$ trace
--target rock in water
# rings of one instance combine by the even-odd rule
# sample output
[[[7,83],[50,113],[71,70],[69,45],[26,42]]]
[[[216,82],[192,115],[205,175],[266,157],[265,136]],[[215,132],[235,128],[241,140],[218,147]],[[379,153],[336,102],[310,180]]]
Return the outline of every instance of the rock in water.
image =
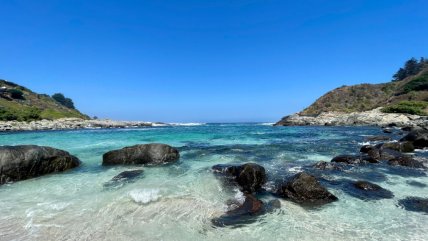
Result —
[[[152,144],[136,145],[117,150],[109,151],[103,155],[103,165],[121,165],[137,164],[154,165],[158,165],[170,163],[175,161],[179,159],[179,154],[178,150],[168,145],[154,143]]]
[[[257,198],[250,194],[245,194],[245,200],[243,204],[234,209],[227,212],[223,215],[217,218],[211,220],[214,225],[220,227],[230,226],[234,226],[238,227],[246,224],[254,222],[257,220],[257,216],[261,215],[265,213],[264,205],[262,201],[258,200]]]
[[[419,148],[421,149],[425,147],[428,147],[428,130],[420,128],[418,129],[413,130],[401,139],[400,141],[407,141],[412,142],[415,148]]]
[[[298,203],[309,204],[323,204],[338,200],[339,199],[332,194],[324,187],[323,187],[315,177],[305,172],[301,172],[292,177],[291,180],[281,185],[278,190],[276,194],[282,197],[287,198],[293,201]]]
[[[419,212],[423,212],[428,214],[428,198],[412,197],[407,197],[407,198],[399,200],[398,205],[409,211]]]
[[[80,162],[78,158],[65,151],[49,147],[32,145],[22,145],[18,146],[0,146],[0,185],[9,182],[18,181],[40,176],[51,173],[60,172],[79,166]]]
[[[393,193],[391,191],[387,190],[376,184],[365,181],[357,181],[352,183],[352,187],[351,188],[346,190],[347,193],[351,195],[360,199],[367,200],[389,199],[394,197]]]
[[[215,173],[223,174],[233,179],[239,186],[241,190],[246,193],[251,193],[259,191],[262,187],[262,185],[266,183],[266,175],[264,167],[257,164],[251,163],[247,163],[242,165],[216,165],[212,167]]]
[[[414,168],[425,168],[425,167],[422,162],[419,161],[412,158],[413,157],[406,156],[402,156],[400,157],[394,158],[388,161],[388,164],[394,166],[402,166]]]
[[[115,187],[123,185],[124,183],[128,183],[130,182],[141,175],[143,172],[143,170],[142,169],[139,169],[135,170],[131,170],[122,172],[115,176],[108,182],[104,184],[104,187]]]

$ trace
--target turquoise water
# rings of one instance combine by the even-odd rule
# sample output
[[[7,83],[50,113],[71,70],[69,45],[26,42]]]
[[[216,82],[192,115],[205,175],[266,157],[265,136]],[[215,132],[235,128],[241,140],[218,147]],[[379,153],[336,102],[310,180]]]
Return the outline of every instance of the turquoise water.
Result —
[[[141,129],[111,129],[14,133],[0,135],[0,145],[34,144],[51,146],[69,151],[81,159],[82,165],[74,170],[1,186],[0,191],[0,240],[311,240],[425,240],[428,235],[428,216],[421,213],[407,211],[398,206],[398,200],[410,196],[428,197],[427,188],[409,185],[410,180],[428,185],[427,173],[403,168],[371,167],[358,167],[339,173],[320,173],[324,178],[332,180],[365,179],[378,184],[394,193],[395,198],[373,201],[364,201],[348,195],[339,185],[324,183],[332,193],[338,197],[339,201],[314,209],[304,208],[292,202],[281,200],[281,208],[260,217],[257,222],[238,228],[217,228],[212,226],[210,220],[223,214],[227,208],[226,201],[234,198],[239,199],[243,196],[238,190],[225,187],[210,171],[210,167],[217,164],[255,162],[266,167],[270,180],[280,180],[300,171],[306,166],[321,160],[329,161],[335,155],[357,153],[366,136],[383,134],[379,128],[365,127],[276,127],[260,124],[208,124],[193,126],[160,127]],[[179,148],[182,157],[176,164],[158,167],[145,167],[143,176],[134,182],[115,188],[105,188],[104,184],[117,174],[136,167],[101,167],[102,153],[126,146],[152,142],[165,143]],[[275,197],[264,195],[261,200],[267,201]],[[427,152],[418,152],[418,155],[427,156]],[[265,186],[269,189],[271,182]]]

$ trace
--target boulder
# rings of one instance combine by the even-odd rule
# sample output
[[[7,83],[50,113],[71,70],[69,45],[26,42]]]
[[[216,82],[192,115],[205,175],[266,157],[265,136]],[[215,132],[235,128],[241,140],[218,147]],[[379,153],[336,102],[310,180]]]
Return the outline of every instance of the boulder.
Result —
[[[334,170],[339,171],[343,170],[343,166],[338,163],[332,162],[334,163],[330,162],[320,161],[316,163],[312,166],[312,167],[316,169],[323,170]]]
[[[384,141],[391,140],[391,137],[387,136],[369,136],[371,137],[367,137],[366,140],[369,141]]]
[[[420,128],[413,130],[410,132],[399,141],[407,141],[412,142],[415,148],[419,148],[421,149],[425,147],[428,147],[428,130]]]
[[[251,193],[256,192],[261,190],[262,185],[266,183],[266,173],[264,167],[257,164],[251,163],[247,163],[242,165],[216,165],[212,167],[214,173],[220,174],[232,179],[233,181],[237,183],[241,190],[246,193]]]
[[[323,204],[338,200],[335,196],[328,191],[325,187],[323,187],[315,177],[305,172],[301,172],[292,177],[290,180],[280,185],[278,190],[277,190],[276,194],[282,197],[298,203],[307,204]]]
[[[350,188],[345,190],[347,193],[355,197],[365,200],[389,199],[394,197],[393,193],[391,191],[387,190],[376,184],[365,181],[355,181],[357,182],[353,182]]]
[[[31,145],[20,145],[18,146],[0,146],[0,185],[9,182],[18,181],[40,176],[51,173],[60,172],[79,166],[80,162],[78,158],[65,151],[57,149],[51,147]]]
[[[330,161],[333,162],[339,163],[354,164],[373,163],[378,163],[377,159],[369,155],[340,155],[335,157]]]
[[[135,180],[135,179],[143,174],[143,170],[141,169],[135,169],[137,170],[132,170],[124,171],[115,176],[108,182],[104,184],[104,187],[115,187],[122,186],[123,184],[131,182]]]
[[[415,148],[414,149],[413,143],[408,141],[403,141],[405,142],[389,142],[383,143],[376,145],[376,148],[381,149],[389,149],[401,152],[413,152]]]
[[[389,160],[388,163],[389,165],[396,166],[402,166],[414,168],[425,168],[425,167],[422,162],[419,161],[412,158],[413,157],[405,156],[400,156],[402,157],[397,157]]]
[[[372,150],[376,148],[375,146],[371,145],[364,145],[360,148],[360,152],[365,153],[367,153]]]
[[[152,144],[136,145],[128,147],[123,148],[118,150],[109,151],[103,155],[103,165],[131,165],[135,164],[154,165],[160,165],[170,163],[175,161],[179,159],[179,151],[176,149],[168,145],[154,143]]]
[[[418,212],[422,212],[428,214],[428,198],[414,197],[407,197],[407,198],[399,200],[398,204],[406,210],[411,211]]]

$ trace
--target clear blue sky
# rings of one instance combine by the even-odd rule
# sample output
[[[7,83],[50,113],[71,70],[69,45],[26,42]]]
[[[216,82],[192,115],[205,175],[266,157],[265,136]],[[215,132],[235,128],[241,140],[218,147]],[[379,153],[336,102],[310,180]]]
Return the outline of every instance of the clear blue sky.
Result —
[[[176,122],[276,121],[285,115],[301,110],[327,91],[339,86],[365,82],[376,83],[388,81],[407,58],[428,55],[428,0],[347,1],[339,0],[300,1],[272,0],[259,1],[159,0],[144,1],[78,0],[67,1],[51,0],[0,0],[0,31],[0,77],[23,85],[37,92],[50,94],[61,92],[74,100],[75,104],[82,112],[104,118]]]

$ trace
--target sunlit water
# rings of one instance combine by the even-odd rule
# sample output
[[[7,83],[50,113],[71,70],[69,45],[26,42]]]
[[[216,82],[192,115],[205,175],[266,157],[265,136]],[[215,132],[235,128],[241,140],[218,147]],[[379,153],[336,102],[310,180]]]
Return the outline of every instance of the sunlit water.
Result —
[[[328,161],[336,155],[357,153],[366,136],[383,134],[379,128],[347,127],[276,127],[260,124],[209,124],[197,126],[160,127],[141,129],[91,130],[15,133],[0,135],[0,145],[34,144],[50,146],[66,150],[75,155],[82,161],[82,165],[74,170],[0,186],[0,240],[389,240],[428,240],[428,214],[407,211],[398,206],[398,200],[410,196],[428,197],[427,188],[409,185],[409,180],[428,184],[426,173],[422,171],[410,171],[402,168],[372,167],[357,167],[345,173],[322,173],[326,179],[363,179],[376,183],[394,192],[395,198],[375,201],[363,201],[344,192],[340,185],[324,184],[340,200],[320,208],[308,209],[286,200],[281,200],[282,208],[260,217],[257,222],[238,228],[220,228],[212,226],[211,219],[224,213],[227,207],[226,200],[240,197],[237,191],[224,186],[210,171],[211,166],[217,164],[255,162],[265,167],[271,180],[278,180],[304,169],[307,165],[322,160]],[[165,143],[179,148],[182,157],[176,164],[157,167],[143,167],[145,174],[134,182],[112,188],[107,188],[103,185],[120,172],[137,168],[129,166],[101,167],[102,153],[126,146],[153,142]],[[275,198],[267,194],[259,198],[265,201]],[[426,156],[427,152],[417,152]]]

